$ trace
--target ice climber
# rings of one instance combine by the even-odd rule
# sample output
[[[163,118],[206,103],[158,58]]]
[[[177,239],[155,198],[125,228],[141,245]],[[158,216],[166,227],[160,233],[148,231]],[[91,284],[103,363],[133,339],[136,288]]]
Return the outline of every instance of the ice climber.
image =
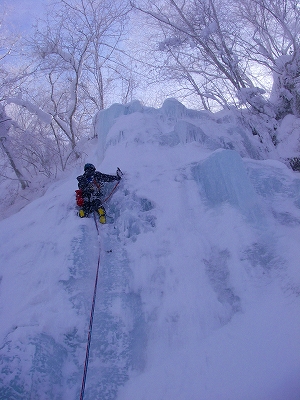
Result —
[[[106,223],[106,216],[105,209],[103,206],[103,183],[105,182],[120,181],[121,177],[121,171],[117,169],[116,175],[112,175],[104,174],[96,170],[95,165],[88,163],[84,167],[84,174],[77,177],[78,183],[78,190],[76,190],[76,200],[77,204],[80,208],[78,213],[81,218],[87,216],[94,211],[99,214],[99,219],[101,223]]]

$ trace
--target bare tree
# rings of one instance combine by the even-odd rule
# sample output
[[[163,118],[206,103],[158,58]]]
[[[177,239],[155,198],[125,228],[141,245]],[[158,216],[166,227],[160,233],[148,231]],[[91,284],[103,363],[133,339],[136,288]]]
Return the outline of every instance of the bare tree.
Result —
[[[58,143],[62,141],[70,144],[70,155],[80,156],[75,146],[80,138],[89,132],[92,117],[97,110],[105,107],[105,96],[108,90],[107,84],[109,81],[107,72],[110,68],[115,52],[124,32],[128,5],[124,2],[115,2],[111,0],[81,0],[75,1],[59,0],[50,8],[46,21],[41,21],[37,24],[35,34],[28,46],[36,62],[36,70],[34,74],[39,87],[43,86],[45,102],[45,112],[52,116],[51,126],[54,138]],[[22,104],[28,104],[28,94],[24,91],[20,95]],[[34,104],[35,100],[31,98],[30,103]]]
[[[18,158],[15,154],[13,146],[11,146],[11,140],[9,134],[9,132],[13,124],[12,120],[7,116],[5,112],[4,107],[0,105],[0,145],[2,150],[7,157],[10,165],[14,172],[18,180],[21,185],[22,189],[28,188],[28,182],[21,171],[21,169],[18,165]]]
[[[239,6],[239,15],[251,30],[252,34],[252,40],[253,46],[249,46],[248,57],[256,63],[263,66],[273,74],[273,88],[271,96],[271,100],[275,107],[277,120],[290,113],[300,116],[300,46],[299,42],[300,28],[300,5],[298,0],[240,0],[238,4]]]
[[[12,144],[11,133],[18,124],[8,116],[5,110],[6,99],[8,95],[12,93],[13,89],[17,83],[20,83],[21,79],[19,75],[20,70],[16,65],[13,69],[8,59],[15,53],[15,48],[19,40],[19,35],[6,33],[4,26],[3,12],[0,22],[0,148],[7,161],[10,168],[13,172],[22,189],[28,188],[28,181],[24,176],[21,165],[19,161],[17,152]]]
[[[179,81],[188,82],[192,92],[200,96],[204,108],[209,108],[208,101],[213,100],[223,106],[230,104],[240,90],[246,88],[255,88],[247,70],[248,66],[244,56],[243,42],[240,35],[242,24],[234,18],[231,12],[233,8],[232,2],[220,0],[195,0],[191,1],[171,0],[161,2],[137,1],[132,5],[137,9],[150,16],[155,20],[160,30],[160,37],[159,50],[166,54],[165,61],[167,71],[172,74],[171,76]]]
[[[153,2],[149,0],[132,0],[133,7],[149,17],[157,30],[158,51],[163,55],[161,70],[165,79],[175,80],[181,88],[181,97],[189,94],[198,96],[204,108],[209,109],[213,103],[222,107],[245,105],[252,111],[270,118],[280,119],[289,112],[300,116],[299,80],[300,76],[299,36],[300,24],[300,8],[298,0],[188,0],[164,0]],[[273,80],[273,89],[269,100],[270,88],[264,82],[263,74],[269,74]]]

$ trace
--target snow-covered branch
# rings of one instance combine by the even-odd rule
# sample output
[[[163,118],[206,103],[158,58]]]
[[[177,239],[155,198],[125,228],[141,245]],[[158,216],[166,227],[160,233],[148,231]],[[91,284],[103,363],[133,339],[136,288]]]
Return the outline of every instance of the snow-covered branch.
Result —
[[[20,106],[25,108],[31,113],[35,114],[43,123],[47,124],[51,124],[52,120],[52,115],[40,109],[40,108],[29,101],[18,97],[7,98],[7,103],[10,104],[12,103]]]

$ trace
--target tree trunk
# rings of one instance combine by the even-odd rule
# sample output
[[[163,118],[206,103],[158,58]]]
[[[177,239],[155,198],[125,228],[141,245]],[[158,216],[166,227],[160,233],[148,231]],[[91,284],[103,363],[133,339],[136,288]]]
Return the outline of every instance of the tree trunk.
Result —
[[[0,143],[1,141],[1,146],[3,150],[7,156],[9,160],[10,164],[14,171],[20,183],[23,190],[27,187],[29,186],[28,182],[24,177],[20,171],[17,167],[15,163],[12,155],[8,148],[4,145],[4,142],[5,138],[1,138]]]

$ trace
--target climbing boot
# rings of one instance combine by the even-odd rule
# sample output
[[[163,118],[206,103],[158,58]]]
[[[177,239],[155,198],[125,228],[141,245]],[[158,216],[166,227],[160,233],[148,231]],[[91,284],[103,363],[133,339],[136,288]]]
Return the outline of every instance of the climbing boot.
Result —
[[[80,209],[78,214],[80,214],[78,215],[82,218],[85,217],[85,213],[83,209]]]
[[[99,220],[101,224],[105,224],[106,222],[106,213],[104,207],[100,207],[98,210],[99,218]]]

